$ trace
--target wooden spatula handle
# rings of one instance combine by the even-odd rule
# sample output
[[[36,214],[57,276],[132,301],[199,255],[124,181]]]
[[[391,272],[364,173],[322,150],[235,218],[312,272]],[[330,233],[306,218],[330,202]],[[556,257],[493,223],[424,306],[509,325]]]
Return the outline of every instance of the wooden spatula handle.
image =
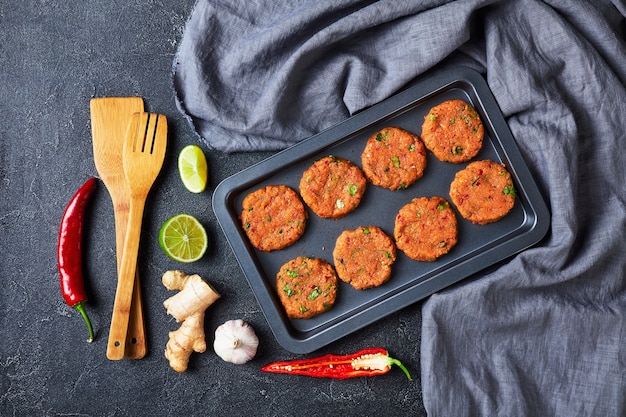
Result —
[[[133,289],[133,294],[131,303],[131,307],[125,347],[124,357],[130,359],[142,359],[147,353],[147,345],[141,293],[139,272],[136,270],[135,277],[135,283]]]
[[[116,293],[107,348],[107,358],[111,360],[119,360],[124,357],[127,333],[128,329],[132,298],[136,275],[136,268],[141,230],[142,219],[145,202],[145,197],[141,198],[131,197],[128,224],[124,243],[122,260],[119,273]]]
[[[141,293],[139,272],[136,266],[135,281],[131,305],[128,328],[126,338],[124,357],[130,359],[141,359],[147,354],[147,345]],[[120,276],[122,257],[123,259],[123,249],[128,220],[129,202],[114,204],[114,211],[116,227],[117,268],[118,276]]]

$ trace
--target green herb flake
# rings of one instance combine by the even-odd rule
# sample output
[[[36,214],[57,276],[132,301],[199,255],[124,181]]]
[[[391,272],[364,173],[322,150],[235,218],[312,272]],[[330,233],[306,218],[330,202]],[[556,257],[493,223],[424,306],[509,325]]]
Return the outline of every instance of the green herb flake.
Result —
[[[320,291],[318,287],[316,286],[315,286],[307,298],[310,300],[314,300],[318,298],[320,294]]]
[[[295,291],[288,287],[290,286],[286,285],[285,286],[283,289],[283,290],[289,298],[290,297],[294,295],[295,295]]]
[[[429,118],[430,121],[435,121],[436,119],[436,115],[434,114],[429,114],[428,118]]]
[[[251,226],[250,222],[246,222],[245,225],[245,229],[248,230],[249,230]]]
[[[456,146],[450,150],[453,155],[459,155],[463,153],[463,148],[460,146]]]
[[[290,277],[294,278],[298,276],[300,274],[296,271],[290,270],[286,270],[286,274]]]
[[[370,233],[370,229],[368,228],[363,228],[363,232],[365,235],[369,235]]]
[[[299,310],[302,313],[304,313],[308,311],[308,308],[306,306],[302,305],[300,305]]]
[[[400,166],[400,159],[396,156],[395,156],[391,158],[393,165],[395,168],[399,168]]]
[[[408,147],[409,152],[410,151],[411,152],[415,151],[416,146],[415,145],[414,143],[412,144]]]
[[[353,184],[349,186],[349,194],[352,196],[356,195],[358,191],[358,187],[354,184]]]
[[[450,120],[450,124],[452,125],[456,123],[456,119],[455,118],[451,118]]]
[[[437,205],[437,209],[442,210],[443,210],[447,207],[447,203],[441,203]]]
[[[513,186],[506,186],[503,190],[503,194],[511,196],[513,198],[515,198],[515,190]]]

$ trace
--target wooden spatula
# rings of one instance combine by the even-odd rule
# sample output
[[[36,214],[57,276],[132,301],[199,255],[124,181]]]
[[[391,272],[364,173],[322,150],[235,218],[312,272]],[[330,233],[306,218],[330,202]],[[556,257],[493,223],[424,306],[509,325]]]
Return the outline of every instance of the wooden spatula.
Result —
[[[142,221],[145,204],[148,194],[162,167],[167,146],[167,121],[165,116],[152,113],[135,113],[128,127],[123,150],[123,166],[130,193],[130,205],[127,229],[124,244],[122,262],[120,268],[107,349],[107,357],[112,360],[118,360],[123,357],[127,333],[140,238]]]
[[[129,122],[133,114],[144,110],[143,100],[139,97],[108,97],[92,99],[90,103],[93,146],[96,169],[109,192],[113,202],[116,234],[116,253],[118,275],[123,255],[123,248],[127,227],[130,202],[130,194],[124,174],[122,156],[124,140]],[[142,359],[147,353],[147,347],[142,304],[138,272],[136,272],[135,282],[124,354],[127,359]]]

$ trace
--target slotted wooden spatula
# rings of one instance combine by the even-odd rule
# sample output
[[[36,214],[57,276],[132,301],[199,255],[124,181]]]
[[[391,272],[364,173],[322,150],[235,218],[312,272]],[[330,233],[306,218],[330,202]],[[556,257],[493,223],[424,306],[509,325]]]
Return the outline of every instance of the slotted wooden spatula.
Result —
[[[122,157],[124,140],[129,122],[133,114],[144,110],[143,100],[139,97],[107,97],[91,99],[90,103],[92,134],[95,165],[99,175],[109,192],[113,203],[116,234],[116,246],[117,268],[119,274],[123,253],[123,248],[127,227],[130,203],[130,193],[124,173]],[[147,347],[142,304],[138,272],[136,272],[129,322],[124,352],[124,357],[131,359],[141,359],[147,354]]]
[[[130,191],[130,206],[127,230],[124,243],[122,262],[120,268],[107,349],[107,357],[112,360],[118,360],[123,357],[126,340],[139,245],[144,207],[149,192],[163,165],[167,144],[167,121],[164,115],[141,112],[133,115],[129,124],[125,140],[123,152],[123,163],[125,175]]]

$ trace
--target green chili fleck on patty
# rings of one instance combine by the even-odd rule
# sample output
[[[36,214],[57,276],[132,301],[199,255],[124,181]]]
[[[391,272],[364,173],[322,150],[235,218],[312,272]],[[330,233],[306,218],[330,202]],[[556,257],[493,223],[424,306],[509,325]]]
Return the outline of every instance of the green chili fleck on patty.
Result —
[[[506,186],[503,190],[503,194],[508,195],[509,195],[513,198],[515,198],[515,190],[513,186],[512,185],[510,186]]]

